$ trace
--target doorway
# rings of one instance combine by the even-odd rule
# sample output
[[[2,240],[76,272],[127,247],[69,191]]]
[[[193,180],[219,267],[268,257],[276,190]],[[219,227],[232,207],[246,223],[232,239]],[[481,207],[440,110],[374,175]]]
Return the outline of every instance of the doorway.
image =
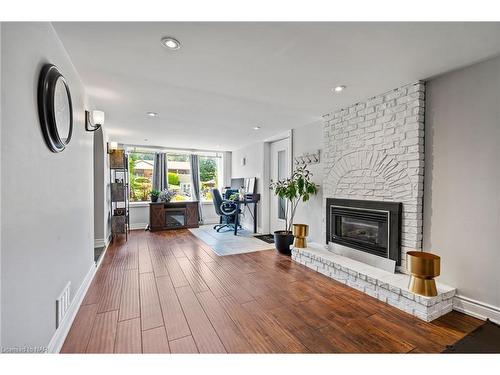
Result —
[[[287,138],[276,141],[270,143],[270,155],[269,162],[270,160],[269,171],[271,180],[275,181],[290,177],[291,173],[291,161],[290,138]],[[285,200],[278,197],[272,192],[269,201],[270,225],[270,229],[271,233],[280,230],[285,230],[285,211],[286,207]]]

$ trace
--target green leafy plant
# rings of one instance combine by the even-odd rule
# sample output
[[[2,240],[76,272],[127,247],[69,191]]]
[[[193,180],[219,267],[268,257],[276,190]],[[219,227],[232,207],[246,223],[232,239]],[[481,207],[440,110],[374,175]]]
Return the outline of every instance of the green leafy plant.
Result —
[[[234,193],[230,195],[229,200],[234,201],[238,200],[239,199],[239,195],[238,193]]]
[[[134,197],[138,200],[147,201],[149,197],[151,189],[151,181],[149,178],[136,176],[131,181],[131,187],[134,191]]]
[[[159,197],[160,193],[160,191],[155,189],[151,190],[151,194],[150,192],[151,197]]]
[[[217,179],[217,165],[216,161],[212,158],[204,157],[200,157],[199,164],[200,177],[200,181],[204,182]]]
[[[178,174],[173,172],[168,172],[168,183],[169,185],[173,185],[178,186],[180,183],[180,178]]]
[[[311,180],[312,174],[307,169],[307,165],[297,167],[290,178],[276,181],[271,181],[270,188],[280,198],[285,199],[285,231],[290,232],[292,227],[293,221],[297,207],[300,202],[307,202],[311,196],[317,194],[317,187]]]

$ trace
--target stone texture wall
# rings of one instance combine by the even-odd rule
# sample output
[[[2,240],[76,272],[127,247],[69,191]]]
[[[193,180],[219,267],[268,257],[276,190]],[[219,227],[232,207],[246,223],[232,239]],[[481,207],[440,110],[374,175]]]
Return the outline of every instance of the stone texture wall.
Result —
[[[391,91],[324,116],[324,149],[323,158],[325,169],[323,188],[325,197],[403,202],[402,236],[402,257],[401,270],[405,271],[405,252],[422,248],[422,208],[424,165],[424,132],[425,86],[421,81]]]

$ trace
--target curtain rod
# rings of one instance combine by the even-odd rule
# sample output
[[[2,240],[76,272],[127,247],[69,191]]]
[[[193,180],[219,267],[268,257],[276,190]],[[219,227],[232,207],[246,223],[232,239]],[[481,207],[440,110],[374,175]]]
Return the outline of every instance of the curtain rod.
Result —
[[[223,153],[227,151],[216,150],[200,149],[189,149],[185,148],[165,147],[149,145],[121,144],[125,148],[132,148],[141,150],[142,149],[146,150],[166,152],[168,153],[170,151],[174,152],[195,153],[205,152],[218,153],[222,154]]]

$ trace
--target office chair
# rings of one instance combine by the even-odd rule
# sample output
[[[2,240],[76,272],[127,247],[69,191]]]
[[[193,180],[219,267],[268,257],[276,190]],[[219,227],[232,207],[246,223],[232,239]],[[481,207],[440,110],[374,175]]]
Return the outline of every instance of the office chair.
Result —
[[[236,203],[232,201],[223,199],[218,189],[212,189],[212,194],[214,206],[216,212],[219,217],[220,223],[212,228],[218,232],[223,228],[229,228],[234,230],[235,228],[236,215],[240,215],[241,211]],[[238,224],[238,229],[242,226]]]

